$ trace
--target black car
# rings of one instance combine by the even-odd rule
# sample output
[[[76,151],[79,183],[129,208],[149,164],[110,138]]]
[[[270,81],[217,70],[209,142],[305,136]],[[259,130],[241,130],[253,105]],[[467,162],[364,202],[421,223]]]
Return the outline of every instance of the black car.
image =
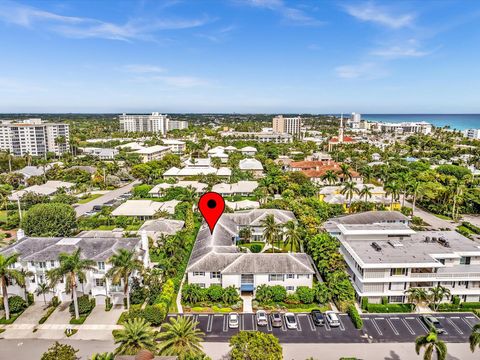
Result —
[[[441,334],[445,333],[445,330],[441,324],[438,319],[432,316],[427,315],[423,315],[422,314],[421,319],[425,324],[428,327],[426,328],[430,328],[434,327],[437,331],[440,335]]]
[[[312,310],[311,312],[311,316],[314,324],[317,326],[323,326],[325,322],[325,320],[324,316],[321,312],[320,310]]]

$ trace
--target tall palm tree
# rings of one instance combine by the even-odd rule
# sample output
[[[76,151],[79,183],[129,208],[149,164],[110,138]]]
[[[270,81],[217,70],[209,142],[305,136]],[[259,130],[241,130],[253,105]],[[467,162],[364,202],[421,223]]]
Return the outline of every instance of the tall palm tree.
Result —
[[[344,163],[340,164],[340,169],[339,174],[343,177],[343,181],[351,181],[352,179],[352,175],[350,170],[350,166],[347,164]]]
[[[0,254],[0,280],[2,288],[2,295],[4,303],[5,317],[8,321],[10,318],[10,311],[8,301],[8,294],[7,287],[10,279],[14,280],[19,284],[23,283],[24,279],[20,271],[12,268],[12,266],[18,261],[19,254],[14,254],[6,256]]]
[[[345,195],[348,201],[348,207],[352,206],[351,205],[351,202],[353,198],[354,195],[359,193],[359,191],[354,182],[348,182],[344,183],[343,187],[340,192],[343,195]]]
[[[415,287],[411,287],[403,292],[408,296],[408,300],[416,306],[419,304],[428,300],[428,295],[427,293],[424,289]]]
[[[301,230],[299,226],[293,221],[288,221],[285,225],[286,229],[285,234],[285,245],[290,247],[291,252],[293,252],[295,248],[296,249],[302,252],[303,252],[303,239]]]
[[[38,296],[43,295],[43,297],[45,305],[47,304],[45,295],[52,291],[51,290],[50,286],[46,283],[39,283],[37,288],[36,291],[36,295]]]
[[[450,297],[451,293],[449,289],[444,287],[440,285],[436,285],[438,286],[429,289],[429,294],[430,298],[434,305],[434,310],[437,311],[440,303],[443,299],[448,298]]]
[[[170,322],[163,325],[162,333],[160,333],[159,338],[161,341],[158,347],[160,355],[169,356],[178,356],[182,359],[189,356],[191,357],[203,354],[201,343],[204,333],[196,327],[199,323],[185,317],[179,317],[177,318],[170,318]]]
[[[77,294],[77,280],[82,281],[86,281],[86,276],[85,272],[89,270],[93,270],[95,262],[89,259],[82,259],[81,254],[81,249],[79,248],[71,254],[65,253],[61,253],[59,256],[60,267],[54,269],[48,270],[46,274],[49,281],[49,287],[54,288],[64,277],[66,278],[65,285],[65,289],[67,294],[71,292],[73,298],[75,313],[75,318],[79,319],[79,314]]]
[[[323,176],[321,177],[322,181],[326,181],[329,185],[335,184],[338,180],[338,175],[332,170],[327,170]]]
[[[424,347],[424,353],[423,360],[432,360],[434,351],[436,354],[436,360],[446,360],[447,356],[447,347],[444,341],[438,339],[438,333],[435,327],[431,327],[429,333],[425,335],[417,337],[415,341],[415,350],[418,355],[420,355],[420,350]]]
[[[480,347],[480,323],[478,323],[472,328],[472,332],[469,338],[470,348],[472,352],[474,352],[476,347]]]
[[[374,188],[366,185],[364,185],[362,189],[359,191],[359,195],[361,198],[364,197],[366,203],[368,200],[368,199],[372,197],[372,192],[370,191]]]
[[[22,279],[22,282],[18,284],[24,289],[24,293],[25,301],[28,301],[27,284],[27,283],[26,279],[33,276],[34,274],[33,272],[22,268],[20,271]]]
[[[138,260],[137,255],[134,251],[130,251],[125,249],[120,249],[117,254],[114,254],[107,262],[112,265],[112,268],[107,272],[106,276],[112,279],[112,284],[120,284],[123,280],[124,292],[124,296],[127,300],[127,309],[131,308],[130,307],[129,286],[129,279],[135,271],[140,271],[144,268],[142,262]]]
[[[421,190],[421,182],[414,180],[408,183],[407,186],[407,193],[411,195],[412,195],[412,217],[414,214],[416,206],[416,202],[419,196],[419,194]]]
[[[266,243],[271,244],[272,248],[272,252],[274,252],[274,249],[275,243],[278,238],[279,230],[278,226],[275,221],[274,215],[273,214],[269,214],[261,221],[261,225],[264,229],[263,230],[263,236],[266,242]]]
[[[136,355],[139,351],[143,349],[155,352],[157,347],[156,338],[156,333],[154,330],[146,320],[142,318],[128,319],[124,324],[124,329],[118,331],[114,337],[115,339],[115,344],[119,344],[115,351],[115,355]]]
[[[398,200],[400,193],[400,187],[398,183],[394,181],[385,184],[384,188],[388,197],[389,194],[391,197],[391,203],[390,210],[393,210],[393,204],[395,200]]]
[[[360,172],[363,177],[364,183],[368,183],[372,180],[373,176],[373,168],[367,165],[364,165],[360,170]]]

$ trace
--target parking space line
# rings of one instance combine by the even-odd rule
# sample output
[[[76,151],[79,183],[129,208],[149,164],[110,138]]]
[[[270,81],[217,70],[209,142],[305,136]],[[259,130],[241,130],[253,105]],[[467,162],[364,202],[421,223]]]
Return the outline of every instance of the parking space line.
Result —
[[[339,321],[340,326],[339,324],[339,326],[341,331],[345,331],[345,328],[342,322],[340,317],[338,317]]]
[[[392,317],[389,319],[394,320],[399,320],[399,318],[397,317]]]
[[[459,334],[463,335],[463,331],[461,331],[461,330],[451,319],[447,319],[447,320],[455,329]],[[459,319],[459,317],[452,317],[452,319],[454,318]]]
[[[470,319],[477,319],[473,316],[465,316],[465,318]]]
[[[371,319],[372,323],[377,331],[378,333],[378,334],[382,336],[383,334],[378,325],[375,321],[375,319]],[[379,319],[381,319],[380,317]]]
[[[296,316],[297,326],[297,331],[301,331],[300,332],[302,331],[301,324],[299,319],[299,315]]]
[[[428,330],[427,328],[423,322],[418,318],[416,318],[417,321],[426,332],[429,332],[429,328]]]
[[[473,325],[469,323],[466,319],[467,318],[462,318],[463,321],[468,325],[470,329],[473,329]]]
[[[213,316],[209,316],[209,318],[207,324],[207,332],[211,332],[212,330],[213,320]]]
[[[244,327],[244,315],[240,315],[240,331],[243,331]]]
[[[405,317],[405,319],[411,320],[415,319],[415,317]]]
[[[314,324],[312,319],[311,316],[307,316],[308,321],[311,329],[312,331],[316,331],[317,330],[315,324]]]
[[[407,323],[405,319],[401,319],[401,320],[408,330],[412,335],[415,335],[415,333],[408,323]]]
[[[443,316],[436,316],[437,319],[445,319],[445,317]]]
[[[252,327],[254,331],[257,331],[257,322],[254,320],[256,320],[256,316],[254,315],[253,314],[251,319],[252,321]]]
[[[389,318],[387,318],[386,321],[390,326],[395,334],[396,335],[398,336],[399,334],[397,330]]]
[[[271,316],[268,316],[267,321],[268,319],[267,324],[267,330],[271,332],[272,331]]]
[[[227,332],[228,331],[227,326],[227,315],[224,315],[223,318],[223,332]]]

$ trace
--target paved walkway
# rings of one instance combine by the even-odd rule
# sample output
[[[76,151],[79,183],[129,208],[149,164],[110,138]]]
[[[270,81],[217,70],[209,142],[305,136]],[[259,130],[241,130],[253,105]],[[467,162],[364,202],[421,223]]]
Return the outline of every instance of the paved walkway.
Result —
[[[104,195],[93,200],[85,204],[81,204],[75,208],[76,214],[78,218],[87,212],[92,210],[94,205],[102,205],[109,201],[114,199],[123,194],[130,192],[132,188],[136,185],[140,184],[140,181],[136,180],[126,185],[117,189],[110,191]]]
[[[252,302],[253,298],[252,296],[242,295],[241,298],[243,301],[243,313],[253,313]]]

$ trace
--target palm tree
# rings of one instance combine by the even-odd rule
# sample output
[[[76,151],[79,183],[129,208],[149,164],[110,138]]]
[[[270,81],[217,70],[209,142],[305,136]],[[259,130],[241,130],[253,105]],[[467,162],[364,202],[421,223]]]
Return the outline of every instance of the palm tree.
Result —
[[[366,185],[364,185],[362,189],[359,191],[359,195],[361,198],[364,197],[366,203],[367,201],[369,200],[367,199],[372,197],[372,192],[370,191],[374,188]]]
[[[434,310],[437,311],[440,303],[444,298],[449,298],[451,294],[450,290],[440,285],[435,286],[437,287],[432,288],[429,290],[429,294],[430,298],[434,305]]]
[[[108,263],[112,265],[112,268],[107,272],[106,276],[112,279],[112,284],[120,284],[123,280],[124,292],[124,296],[127,300],[127,309],[131,308],[130,307],[129,288],[129,279],[135,271],[141,271],[143,268],[142,262],[138,260],[137,255],[135,252],[124,249],[120,249],[117,254],[113,255],[109,260]]]
[[[417,198],[421,189],[421,182],[414,180],[408,183],[407,186],[407,193],[411,194],[412,196],[412,216],[413,216],[415,211]]]
[[[408,300],[416,306],[419,304],[428,300],[428,296],[427,292],[423,289],[421,288],[411,287],[404,292],[408,296]]]
[[[266,242],[266,243],[271,244],[272,248],[272,252],[274,252],[275,241],[278,239],[279,230],[278,226],[275,221],[274,215],[273,214],[269,214],[261,221],[261,225],[264,229],[263,232],[263,236]]]
[[[386,192],[387,196],[390,195],[391,195],[391,203],[390,210],[393,210],[393,205],[394,201],[398,199],[400,192],[400,187],[398,183],[394,181],[387,183],[384,188]]]
[[[476,347],[480,347],[480,323],[478,323],[472,328],[472,332],[469,338],[470,348],[472,352],[474,352]]]
[[[154,330],[146,320],[142,318],[128,319],[124,324],[124,329],[118,331],[115,336],[115,344],[120,344],[115,351],[115,355],[136,355],[139,351],[143,349],[155,352],[157,347],[156,338],[156,333]]]
[[[29,302],[28,301],[27,284],[26,279],[33,276],[34,274],[33,272],[22,268],[20,271],[22,279],[22,280],[19,284],[20,287],[24,289],[24,295],[25,301]]]
[[[47,277],[49,280],[49,286],[53,288],[66,277],[65,286],[66,294],[72,292],[75,312],[75,318],[79,320],[79,314],[77,294],[77,280],[82,281],[86,281],[86,276],[85,272],[89,270],[93,270],[95,262],[89,259],[82,259],[81,254],[81,249],[79,248],[71,254],[65,253],[61,253],[59,256],[60,267],[53,269],[47,271]]]
[[[447,357],[447,347],[444,341],[438,339],[438,333],[435,327],[431,327],[429,333],[425,335],[417,337],[415,341],[415,350],[418,355],[420,355],[420,351],[423,347],[425,349],[423,359],[426,360],[432,360],[434,351],[436,354],[436,360],[445,360]]]
[[[285,234],[285,244],[286,246],[290,245],[290,249],[292,253],[293,252],[295,248],[296,249],[302,252],[303,252],[303,241],[302,234],[301,230],[294,221],[288,221],[285,225],[286,229]]]
[[[186,356],[198,356],[203,354],[201,343],[204,333],[196,327],[199,323],[184,317],[180,317],[176,318],[170,318],[170,322],[163,325],[162,333],[158,336],[160,341],[159,350],[160,355],[169,356],[178,356],[182,359]]]
[[[348,207],[352,206],[351,205],[351,202],[353,198],[354,195],[359,193],[359,191],[354,182],[348,182],[344,183],[343,187],[340,192],[341,194],[345,195],[348,201]]]
[[[114,355],[115,354],[106,352],[107,353],[97,353],[92,355],[91,360],[114,360]]]
[[[322,181],[327,182],[330,186],[338,181],[338,175],[332,170],[327,170],[323,176],[321,177]]]
[[[45,295],[52,291],[51,290],[50,286],[46,283],[39,283],[37,288],[36,291],[36,295],[38,296],[43,295],[43,297],[45,305],[47,304]]]
[[[373,170],[371,166],[365,165],[360,170],[360,172],[363,177],[364,183],[368,183],[372,180],[373,176]]]
[[[24,281],[22,274],[19,270],[12,268],[17,261],[20,254],[13,254],[6,256],[0,254],[0,278],[2,289],[2,294],[4,305],[5,317],[6,321],[10,319],[10,311],[8,301],[8,294],[7,287],[10,279],[15,280],[18,284],[22,284]]]

